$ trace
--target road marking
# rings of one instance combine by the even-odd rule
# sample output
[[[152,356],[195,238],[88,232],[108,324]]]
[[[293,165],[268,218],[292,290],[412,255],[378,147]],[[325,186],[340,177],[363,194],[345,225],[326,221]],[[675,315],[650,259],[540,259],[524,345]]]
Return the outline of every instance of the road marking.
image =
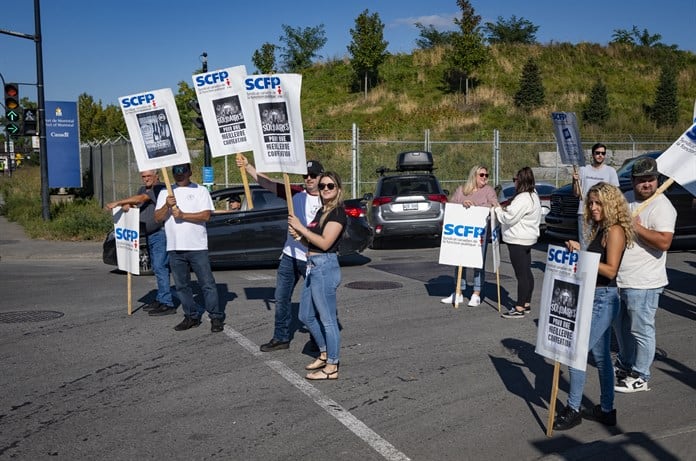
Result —
[[[385,458],[390,461],[410,461],[410,459],[336,402],[325,395],[282,362],[275,360],[263,360],[266,365],[285,379],[296,388],[306,395],[333,417]],[[227,336],[234,340],[253,356],[261,358],[264,354],[255,343],[226,324],[223,331]]]
[[[242,278],[246,280],[252,281],[261,280],[268,280],[275,279],[275,277],[270,275],[262,274],[254,274],[246,273],[241,275]]]

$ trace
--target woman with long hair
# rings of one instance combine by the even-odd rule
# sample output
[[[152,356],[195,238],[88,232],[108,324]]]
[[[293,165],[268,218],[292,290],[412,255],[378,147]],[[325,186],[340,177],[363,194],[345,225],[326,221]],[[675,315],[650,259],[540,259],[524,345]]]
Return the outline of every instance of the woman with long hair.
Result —
[[[524,167],[518,171],[513,179],[516,190],[515,194],[510,203],[504,209],[499,206],[495,207],[496,217],[501,224],[503,241],[507,244],[511,262],[517,281],[517,302],[507,313],[501,314],[505,318],[523,318],[526,312],[530,311],[531,299],[534,287],[534,279],[531,270],[531,248],[537,241],[540,235],[541,203],[535,188],[535,181],[533,172],[530,167]]]
[[[614,398],[614,370],[611,357],[611,348],[612,323],[619,310],[620,303],[616,277],[625,249],[633,245],[634,237],[631,214],[626,199],[617,187],[601,181],[589,189],[585,200],[584,217],[588,238],[587,251],[601,254],[595,289],[588,347],[592,352],[599,376],[600,388],[600,404],[583,411],[581,417],[580,406],[587,372],[569,367],[570,386],[567,404],[557,417],[554,426],[555,431],[569,429],[581,423],[582,417],[597,421],[608,426],[616,426],[616,411],[613,406]],[[571,240],[566,242],[567,249],[577,252],[581,247],[579,242]]]
[[[498,204],[495,190],[488,184],[489,174],[487,167],[480,165],[475,165],[470,171],[467,179],[465,183],[457,188],[449,203],[458,203],[467,208],[474,206],[479,206],[490,207]],[[473,307],[480,305],[481,301],[481,292],[485,279],[485,265],[488,236],[490,232],[490,225],[488,225],[482,248],[483,265],[481,269],[474,268],[473,291],[469,301],[468,306]],[[455,291],[448,297],[440,301],[445,304],[459,304],[463,302],[463,294]],[[466,288],[466,267],[463,267],[462,274],[462,293]],[[455,267],[455,272],[454,279],[457,280],[459,270]]]
[[[305,227],[296,216],[290,215],[288,219],[289,229],[292,235],[301,239],[308,248],[307,259],[307,271],[304,288],[300,300],[299,318],[306,326],[315,340],[320,352],[320,356],[304,368],[310,372],[305,377],[310,380],[333,380],[338,378],[340,335],[337,318],[336,290],[342,280],[337,254],[340,239],[347,222],[347,218],[343,204],[343,192],[340,178],[336,172],[323,172],[318,179],[318,187],[322,204],[313,221]]]

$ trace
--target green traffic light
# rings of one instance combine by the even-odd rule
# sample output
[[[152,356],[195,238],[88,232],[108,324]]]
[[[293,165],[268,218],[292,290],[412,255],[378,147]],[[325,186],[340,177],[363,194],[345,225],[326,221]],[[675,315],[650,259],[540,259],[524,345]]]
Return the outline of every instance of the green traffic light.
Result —
[[[6,112],[6,117],[8,121],[13,122],[18,121],[19,119],[19,114],[14,110],[8,110],[10,111]]]
[[[19,131],[19,127],[18,125],[13,123],[10,123],[6,125],[6,129],[9,133],[13,135],[18,133]]]

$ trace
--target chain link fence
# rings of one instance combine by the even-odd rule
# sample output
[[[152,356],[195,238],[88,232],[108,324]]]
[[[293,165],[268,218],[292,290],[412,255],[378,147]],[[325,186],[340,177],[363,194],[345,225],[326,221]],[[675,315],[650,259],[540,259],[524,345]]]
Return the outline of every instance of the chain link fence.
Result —
[[[432,152],[435,164],[435,173],[444,188],[452,191],[465,180],[471,167],[477,163],[490,167],[492,186],[508,182],[516,171],[525,166],[532,166],[538,181],[546,181],[559,186],[569,182],[572,166],[562,164],[557,152],[554,135],[539,137],[515,134],[506,135],[498,130],[470,134],[450,135],[448,139],[435,139],[427,129],[419,136],[390,139],[380,139],[361,132],[355,124],[350,131],[305,131],[306,158],[320,160],[326,169],[337,171],[343,179],[347,195],[358,197],[372,191],[379,175],[374,171],[383,165],[394,170],[398,152],[413,150],[426,150]],[[122,137],[89,143],[81,145],[81,160],[84,177],[91,181],[95,197],[101,204],[135,194],[141,182],[130,139]],[[623,135],[608,135],[597,138],[606,145],[609,153],[606,162],[616,168],[620,167],[624,160],[649,151],[665,150],[674,140],[627,134]],[[215,184],[213,190],[241,184],[242,180],[233,156],[212,158]],[[194,181],[201,182],[203,159],[201,139],[188,139],[188,144],[194,166]],[[593,142],[582,142],[587,158]],[[300,177],[292,175],[291,180],[301,182]],[[269,175],[280,179],[282,175]]]

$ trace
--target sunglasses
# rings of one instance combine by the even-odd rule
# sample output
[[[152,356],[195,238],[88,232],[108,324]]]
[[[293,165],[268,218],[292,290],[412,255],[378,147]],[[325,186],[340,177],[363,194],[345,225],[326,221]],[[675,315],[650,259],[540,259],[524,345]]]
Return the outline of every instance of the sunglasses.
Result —
[[[487,173],[479,173],[478,176],[482,178],[488,178],[489,176],[489,174]]]
[[[319,183],[318,185],[318,189],[320,190],[324,190],[325,188],[329,190],[333,190],[336,188],[336,184],[334,183]]]
[[[189,171],[189,168],[186,166],[174,166],[172,170],[175,175],[185,173]]]
[[[305,179],[305,180],[309,178],[311,179],[315,179],[319,176],[318,174],[310,173],[311,174],[302,175],[303,179]]]
[[[606,154],[606,152],[604,151],[596,151],[595,150],[594,155],[600,155],[605,156]]]

